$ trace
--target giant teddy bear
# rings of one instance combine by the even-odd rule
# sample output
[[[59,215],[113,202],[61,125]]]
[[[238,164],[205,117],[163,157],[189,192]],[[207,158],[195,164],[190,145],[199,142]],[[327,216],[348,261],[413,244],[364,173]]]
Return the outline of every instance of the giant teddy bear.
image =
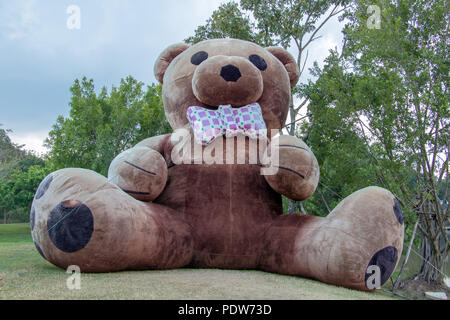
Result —
[[[281,129],[285,122],[290,104],[291,90],[298,80],[299,72],[295,60],[285,49],[278,47],[265,48],[250,42],[233,39],[213,39],[192,45],[178,44],[166,48],[155,63],[154,72],[161,85],[166,116],[173,129],[182,132],[148,138],[120,154],[111,162],[108,178],[86,169],[67,168],[51,173],[40,183],[32,205],[30,219],[33,239],[39,253],[50,262],[62,268],[77,264],[83,272],[106,272],[130,269],[166,269],[184,267],[236,269],[259,269],[270,272],[313,278],[331,284],[363,290],[375,289],[369,282],[373,275],[378,275],[378,286],[384,283],[394,271],[402,252],[403,236],[403,219],[399,203],[392,193],[379,187],[367,187],[348,196],[326,217],[298,214],[282,215],[282,195],[295,200],[305,200],[314,193],[319,179],[317,160],[308,146],[296,137],[282,135],[274,137],[269,133],[274,129]],[[261,168],[276,167],[267,162],[268,151],[255,162],[248,161],[251,153],[250,142],[258,138],[259,144],[264,148],[261,137],[266,133],[267,141],[278,141],[265,147],[278,153],[276,170],[263,175]],[[215,159],[231,158],[232,162],[207,162],[194,152],[191,161],[185,161],[184,152],[173,152],[180,140],[188,150],[214,150]],[[179,155],[184,161],[174,161],[174,155]],[[226,112],[231,113],[231,118],[227,121]]]

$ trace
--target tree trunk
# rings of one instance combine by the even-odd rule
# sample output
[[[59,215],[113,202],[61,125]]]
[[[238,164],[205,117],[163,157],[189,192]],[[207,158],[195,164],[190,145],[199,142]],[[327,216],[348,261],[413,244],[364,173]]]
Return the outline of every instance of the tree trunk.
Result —
[[[399,273],[397,278],[395,282],[392,290],[393,292],[398,289],[399,286],[401,282],[401,278],[404,268],[407,264],[411,251],[412,247],[415,237],[417,229],[420,219],[418,219],[415,224],[411,238],[407,252],[405,259],[402,265]]]
[[[436,196],[433,202],[424,197],[438,194],[431,184],[428,190],[433,190],[422,197],[424,200],[417,213],[420,217],[420,222],[418,226],[420,231],[421,241],[420,253],[422,260],[419,272],[416,278],[423,280],[429,283],[442,284],[445,276],[444,271],[445,262],[449,251],[449,241],[447,237],[445,227],[448,222],[447,210],[440,206],[439,201]]]
[[[421,250],[422,260],[419,272],[416,279],[424,280],[429,283],[435,283],[442,284],[444,277],[444,268],[446,257],[446,255],[438,251],[440,247],[439,240],[439,236],[435,243],[431,243],[429,239],[423,235],[421,235]],[[438,250],[435,249],[438,248]]]
[[[307,213],[301,201],[299,202],[298,202],[300,206],[301,211],[303,214],[307,214]]]
[[[327,210],[328,210],[328,214],[332,212],[331,211],[330,207],[329,207],[327,202],[324,197],[322,192],[321,192],[320,188],[317,188],[317,191],[321,197],[322,200],[325,205]]]
[[[7,224],[7,210],[5,209],[3,210],[4,216],[4,224]]]
[[[290,214],[295,213],[296,201],[290,199],[289,201],[288,208],[288,213]]]

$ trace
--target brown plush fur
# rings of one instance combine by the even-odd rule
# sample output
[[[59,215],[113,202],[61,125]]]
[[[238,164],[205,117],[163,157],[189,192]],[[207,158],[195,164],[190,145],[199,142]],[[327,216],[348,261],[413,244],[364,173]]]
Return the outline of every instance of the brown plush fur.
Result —
[[[279,152],[279,170],[273,175],[261,175],[264,157],[259,157],[256,163],[250,161],[250,139],[240,137],[215,140],[211,145],[200,149],[220,160],[213,163],[197,158],[180,163],[173,158],[177,142],[178,133],[149,138],[121,154],[112,162],[107,179],[91,171],[82,169],[65,169],[52,173],[41,185],[33,202],[32,236],[46,259],[63,268],[75,263],[85,272],[104,272],[127,269],[161,269],[187,266],[207,268],[261,269],[268,271],[314,278],[328,283],[364,290],[372,289],[367,282],[367,268],[371,265],[380,266],[382,282],[392,273],[401,254],[403,239],[403,229],[398,203],[389,191],[376,187],[370,187],[356,192],[345,199],[325,218],[300,214],[282,215],[281,194],[296,200],[305,200],[313,194],[319,179],[317,160],[309,147],[296,137],[280,136],[277,148]],[[286,120],[290,98],[290,88],[297,82],[299,74],[295,61],[285,49],[274,47],[265,49],[253,43],[232,39],[206,40],[190,47],[184,44],[173,45],[162,52],[155,65],[155,76],[163,85],[163,99],[167,117],[174,130],[184,128],[185,142],[193,150],[198,147],[192,137],[186,116],[187,107],[197,105],[213,109],[222,104],[230,104],[237,107],[254,102],[260,103],[267,129],[280,129]],[[227,82],[220,74],[222,66],[233,65],[240,70],[240,77]],[[267,67],[263,71],[249,61],[249,55],[257,54],[266,61]],[[207,59],[197,64],[191,63],[191,56],[201,51],[207,52]],[[62,212],[68,218],[59,225],[49,225],[49,221]],[[259,144],[263,150],[269,141],[261,140]],[[227,158],[235,159],[233,163],[226,163]],[[242,159],[237,155],[245,149]]]

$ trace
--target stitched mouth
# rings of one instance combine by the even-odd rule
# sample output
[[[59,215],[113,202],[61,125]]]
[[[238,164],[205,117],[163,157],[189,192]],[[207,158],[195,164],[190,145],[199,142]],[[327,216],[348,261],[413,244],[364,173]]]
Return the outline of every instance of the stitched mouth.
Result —
[[[214,106],[205,104],[203,104],[204,108],[211,110],[218,110],[218,106]]]
[[[218,106],[216,106],[210,105],[203,103],[203,107],[209,110],[214,110],[212,111],[218,110]],[[237,109],[245,106],[246,105],[236,106],[232,105],[233,108]],[[227,104],[222,104],[225,105]]]

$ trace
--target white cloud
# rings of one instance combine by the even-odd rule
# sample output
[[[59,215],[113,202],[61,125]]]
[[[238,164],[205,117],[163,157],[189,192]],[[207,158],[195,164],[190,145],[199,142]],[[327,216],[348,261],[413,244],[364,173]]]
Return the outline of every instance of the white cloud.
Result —
[[[42,131],[26,132],[22,131],[19,133],[12,132],[8,134],[13,142],[19,145],[24,145],[23,149],[31,151],[34,151],[39,154],[44,154],[48,152],[48,149],[43,146],[44,141],[48,134],[48,130],[40,130]]]
[[[39,19],[36,13],[35,6],[35,0],[18,0],[13,7],[4,3],[0,6],[1,10],[0,19],[0,24],[2,32],[9,40],[16,40],[24,38],[31,34],[39,23]]]

